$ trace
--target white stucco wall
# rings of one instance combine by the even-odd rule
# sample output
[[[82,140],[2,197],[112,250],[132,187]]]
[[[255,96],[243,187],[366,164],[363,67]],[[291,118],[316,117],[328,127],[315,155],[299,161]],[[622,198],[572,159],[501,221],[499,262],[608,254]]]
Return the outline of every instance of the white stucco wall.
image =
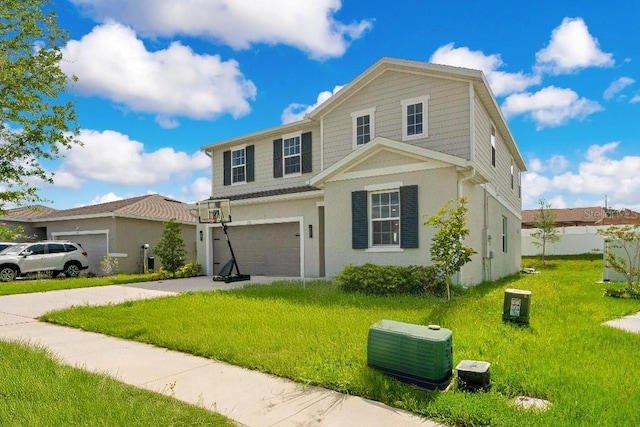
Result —
[[[577,226],[575,227],[559,227],[558,229],[561,239],[557,243],[547,244],[546,255],[573,255],[578,254],[593,253],[597,250],[602,251],[604,246],[604,240],[602,236],[597,234],[597,230],[604,227],[596,226]],[[530,235],[538,229],[522,229],[522,256],[535,256],[541,254],[541,248],[533,244],[537,241]]]

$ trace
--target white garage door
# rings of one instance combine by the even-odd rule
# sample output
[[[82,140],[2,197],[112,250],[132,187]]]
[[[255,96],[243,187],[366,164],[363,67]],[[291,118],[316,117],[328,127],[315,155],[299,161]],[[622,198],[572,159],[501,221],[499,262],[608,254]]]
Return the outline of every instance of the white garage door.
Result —
[[[228,226],[228,232],[233,249],[241,273],[246,274],[276,277],[300,277],[300,238],[298,222],[285,223],[252,225],[240,226]],[[213,234],[214,240],[213,245],[214,275],[218,274],[220,270],[231,257],[227,242],[221,227],[215,227]]]
[[[67,236],[61,235],[56,238],[60,240],[67,240],[78,243],[87,251],[89,262],[89,267],[87,271],[101,276],[101,262],[107,254],[108,248],[107,235],[103,233],[98,234],[84,234]]]

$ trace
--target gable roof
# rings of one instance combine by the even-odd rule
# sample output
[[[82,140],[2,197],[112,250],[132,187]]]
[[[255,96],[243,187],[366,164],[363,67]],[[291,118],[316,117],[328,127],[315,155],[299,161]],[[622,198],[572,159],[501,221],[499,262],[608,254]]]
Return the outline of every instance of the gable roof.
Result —
[[[365,160],[382,151],[386,151],[398,153],[410,157],[415,158],[417,162],[431,163],[433,167],[452,166],[460,168],[468,168],[475,165],[470,162],[458,157],[413,145],[402,143],[382,137],[376,137],[368,143],[358,148],[342,159],[312,178],[308,183],[312,186],[322,188],[325,182],[338,175],[349,170]],[[487,182],[488,180],[482,171],[476,171],[478,174],[476,179],[480,182]],[[393,168],[392,173],[398,173],[397,168]]]
[[[7,211],[5,215],[2,219],[8,218],[9,219],[34,219],[46,216],[58,211],[56,209],[48,207],[41,205],[34,205],[30,206],[22,207],[12,209]]]
[[[640,222],[640,213],[627,209],[613,209],[596,206],[594,207],[582,207],[559,209],[551,209],[555,217],[555,226],[581,226],[589,225],[593,226],[604,225],[612,225],[631,224]],[[522,228],[535,228],[535,218],[540,209],[522,210]]]
[[[197,217],[188,210],[188,205],[179,201],[157,194],[151,194],[110,202],[62,210],[50,209],[35,217],[24,216],[25,211],[29,208],[18,208],[7,212],[8,219],[12,219],[36,221],[58,221],[72,219],[112,216],[167,221],[173,217],[179,222],[193,223],[197,222]]]
[[[496,127],[504,137],[506,143],[520,171],[526,171],[526,165],[497,102],[482,71],[472,69],[414,61],[383,57],[316,108],[302,120],[266,129],[261,131],[206,145],[200,148],[204,151],[213,151],[213,149],[244,142],[258,138],[266,138],[270,136],[283,134],[307,128],[320,121],[320,119],[360,90],[383,73],[393,71],[466,81],[472,83],[482,102]]]

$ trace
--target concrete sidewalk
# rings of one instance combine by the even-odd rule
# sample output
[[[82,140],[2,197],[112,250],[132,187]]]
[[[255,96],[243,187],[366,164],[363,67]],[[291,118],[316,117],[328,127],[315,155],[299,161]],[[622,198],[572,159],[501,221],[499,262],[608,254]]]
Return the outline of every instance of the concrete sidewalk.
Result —
[[[229,285],[213,281],[208,277],[122,286],[110,286],[6,296],[0,297],[0,339],[20,341],[48,348],[63,363],[95,372],[110,375],[125,383],[164,394],[220,413],[243,425],[252,426],[417,426],[437,426],[441,425],[410,413],[392,408],[380,403],[319,388],[301,385],[288,380],[204,358],[193,356],[148,345],[40,322],[35,319],[48,311],[79,305],[101,305],[139,299],[171,296],[182,290],[227,289]],[[257,278],[256,283],[266,283]]]

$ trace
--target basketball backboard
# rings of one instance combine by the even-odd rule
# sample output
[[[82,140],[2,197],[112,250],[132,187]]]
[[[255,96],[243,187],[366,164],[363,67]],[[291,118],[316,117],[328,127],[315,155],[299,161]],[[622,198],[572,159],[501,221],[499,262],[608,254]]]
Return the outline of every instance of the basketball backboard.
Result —
[[[200,223],[212,223],[225,222],[223,223],[231,222],[230,207],[230,203],[229,199],[212,199],[198,202],[198,215]]]

